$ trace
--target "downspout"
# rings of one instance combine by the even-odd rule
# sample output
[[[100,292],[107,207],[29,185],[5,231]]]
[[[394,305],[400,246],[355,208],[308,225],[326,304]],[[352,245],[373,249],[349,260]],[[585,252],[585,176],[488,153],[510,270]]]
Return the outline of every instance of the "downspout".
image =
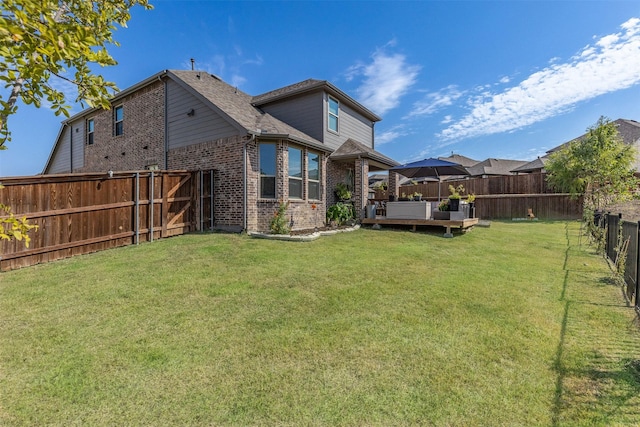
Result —
[[[168,136],[168,85],[167,80],[164,80],[164,170],[168,170],[168,153],[169,149]],[[159,75],[158,79],[163,80]]]
[[[247,216],[248,208],[247,167],[247,145],[252,142],[256,141],[256,133],[250,132],[251,137],[243,143],[243,230],[246,234],[248,226],[248,220]]]
[[[375,122],[372,122],[372,149],[375,150]]]

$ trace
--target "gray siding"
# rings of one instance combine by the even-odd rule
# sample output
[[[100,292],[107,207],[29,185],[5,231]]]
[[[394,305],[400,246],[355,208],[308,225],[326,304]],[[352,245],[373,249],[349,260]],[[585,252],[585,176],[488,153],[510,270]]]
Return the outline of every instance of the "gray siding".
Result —
[[[84,156],[85,134],[86,122],[83,120],[79,120],[74,122],[72,126],[72,155],[71,164],[73,171],[75,171],[80,168],[84,167]]]
[[[373,148],[373,140],[374,130],[372,123],[339,100],[339,115],[338,134],[329,130],[327,125],[328,95],[324,104],[324,111],[322,119],[324,134],[323,140],[326,145],[334,150],[338,148],[349,138],[353,139],[369,147]]]
[[[80,120],[68,126],[63,126],[56,149],[52,156],[49,166],[45,172],[49,174],[70,173],[76,171],[84,166],[84,141],[85,137],[84,130],[85,129],[84,120]]]
[[[66,173],[70,173],[70,136],[69,138],[70,130],[66,125],[59,136],[59,140],[57,141],[56,148],[53,154],[47,170],[44,172],[51,174]]]
[[[322,142],[324,126],[322,118],[324,114],[323,101],[323,96],[322,92],[315,92],[281,102],[270,104],[262,107],[262,110],[280,120],[316,139]]]
[[[237,129],[221,116],[213,111],[200,100],[170,79],[167,83],[167,128],[169,149],[173,149],[215,140],[232,136],[238,133]],[[186,115],[192,108],[195,113],[191,116]]]

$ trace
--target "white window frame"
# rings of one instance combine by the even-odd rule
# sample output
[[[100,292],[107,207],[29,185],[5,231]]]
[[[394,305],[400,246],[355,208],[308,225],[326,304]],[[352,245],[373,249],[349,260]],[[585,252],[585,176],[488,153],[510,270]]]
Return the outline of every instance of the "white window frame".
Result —
[[[301,148],[293,146],[288,146],[288,172],[289,194],[289,198],[298,199],[304,199],[304,179],[303,181],[304,173],[304,150]],[[291,175],[292,150],[299,152],[299,158],[298,158],[300,170],[300,176],[295,176]],[[292,181],[299,183],[300,193],[299,195],[292,195],[291,190],[291,185]]]
[[[93,118],[89,118],[86,122],[87,136],[87,145],[93,145],[94,143],[95,123]]]
[[[327,126],[328,130],[332,132],[339,133],[339,118],[340,102],[335,98],[331,96],[328,96],[327,111]],[[336,107],[336,113],[334,114],[331,110],[331,103],[335,101]],[[335,129],[332,128],[331,123],[331,118],[335,118]]]
[[[119,105],[114,107],[114,131],[113,129],[114,136],[120,136],[124,134],[124,110],[123,105]],[[121,111],[121,116],[120,120],[118,120],[118,111]]]
[[[278,164],[277,163],[277,152],[278,148],[276,143],[262,142],[258,144],[258,156],[259,178],[259,197],[263,199],[275,199],[277,194],[277,176],[276,178]],[[274,151],[273,163],[274,169],[274,175],[267,174],[263,174],[261,165],[263,160],[262,155],[261,147],[269,145],[274,147]],[[273,195],[263,195],[263,178],[272,178],[274,183],[273,187],[274,187]]]
[[[321,187],[322,174],[321,161],[321,154],[311,151],[307,151],[307,174],[307,194],[309,200],[321,200],[322,196]],[[310,160],[311,156],[317,156],[318,180],[309,178],[310,164]],[[317,184],[317,198],[311,196],[312,194],[310,189],[312,183]]]

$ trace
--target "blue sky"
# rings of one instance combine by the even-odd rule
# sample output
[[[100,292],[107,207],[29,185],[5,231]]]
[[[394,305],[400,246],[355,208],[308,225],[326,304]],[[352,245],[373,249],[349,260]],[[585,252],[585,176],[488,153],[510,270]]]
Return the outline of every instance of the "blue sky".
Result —
[[[583,133],[602,116],[640,120],[640,2],[634,1],[304,1],[183,1],[151,0],[155,10],[135,9],[127,28],[119,29],[114,36],[122,46],[110,49],[119,65],[98,70],[122,90],[164,69],[190,69],[190,57],[196,60],[196,68],[213,73],[252,96],[309,78],[328,80],[383,118],[376,126],[376,149],[400,162],[449,155],[452,151],[481,161],[489,157],[528,160]],[[8,123],[14,137],[5,151],[0,151],[0,176],[31,175],[41,173],[58,133],[61,119],[45,108],[38,110],[22,105]],[[72,113],[82,110],[78,104]]]

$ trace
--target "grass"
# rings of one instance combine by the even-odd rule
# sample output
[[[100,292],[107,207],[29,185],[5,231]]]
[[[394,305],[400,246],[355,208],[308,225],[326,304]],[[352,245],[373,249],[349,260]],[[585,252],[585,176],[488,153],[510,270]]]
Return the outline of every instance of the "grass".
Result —
[[[261,240],[239,235],[204,234],[190,235],[73,258],[0,275],[0,425],[435,425],[439,426],[640,425],[640,335],[633,309],[628,307],[605,262],[579,240],[577,222],[498,223],[452,239],[442,239],[441,234],[361,230],[304,243]]]

